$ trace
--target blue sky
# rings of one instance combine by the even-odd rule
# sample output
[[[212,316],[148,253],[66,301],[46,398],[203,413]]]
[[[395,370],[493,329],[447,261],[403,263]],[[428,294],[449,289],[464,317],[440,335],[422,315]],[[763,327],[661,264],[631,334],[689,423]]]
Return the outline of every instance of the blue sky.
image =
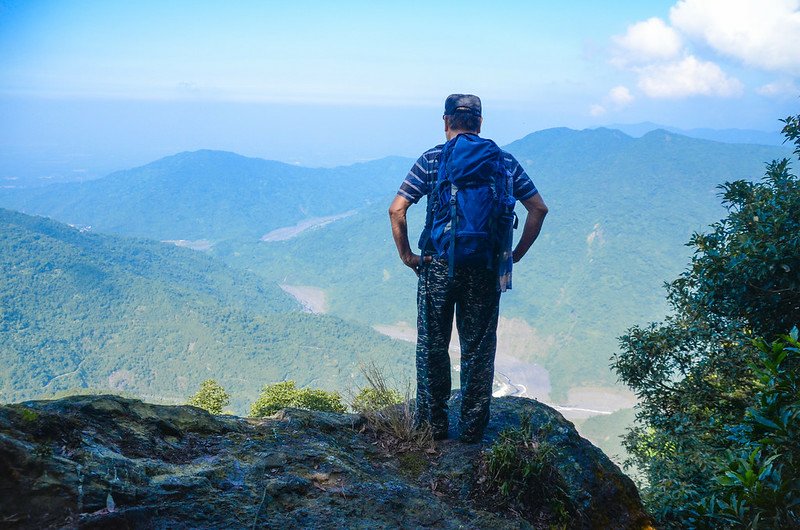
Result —
[[[798,112],[800,91],[800,0],[723,0],[524,2],[182,2],[0,1],[0,151],[11,158],[44,154],[79,157],[88,165],[125,166],[187,149],[216,148],[293,162],[330,165],[394,154],[413,156],[441,138],[441,105],[450,92],[473,92],[483,97],[486,135],[505,143],[542,128],[565,126],[576,128],[649,121],[685,128],[694,127],[776,129],[778,118]]]

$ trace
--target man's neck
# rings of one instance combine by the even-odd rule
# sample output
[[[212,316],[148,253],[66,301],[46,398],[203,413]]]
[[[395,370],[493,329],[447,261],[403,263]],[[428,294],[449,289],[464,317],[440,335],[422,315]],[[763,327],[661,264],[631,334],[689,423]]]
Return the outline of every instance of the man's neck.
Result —
[[[449,129],[445,131],[446,133],[446,140],[448,141],[452,139],[461,134],[479,134],[475,131],[461,130],[453,130]]]

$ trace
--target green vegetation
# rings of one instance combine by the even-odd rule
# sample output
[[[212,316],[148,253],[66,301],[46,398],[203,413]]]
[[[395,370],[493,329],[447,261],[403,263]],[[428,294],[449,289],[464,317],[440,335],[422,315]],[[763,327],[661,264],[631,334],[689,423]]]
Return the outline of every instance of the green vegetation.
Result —
[[[33,410],[21,406],[18,410],[22,419],[26,422],[32,423],[39,419],[39,413]]]
[[[399,391],[391,386],[382,368],[374,362],[361,365],[361,374],[367,385],[360,389],[352,401],[351,408],[358,414],[370,415],[380,413],[386,409],[400,404],[410,399],[410,387],[407,391],[405,398]]]
[[[403,396],[397,391],[393,389],[388,389],[383,391],[368,387],[360,390],[353,400],[352,408],[356,413],[363,414],[384,409],[391,406],[397,405],[403,402]]]
[[[298,390],[294,381],[290,380],[264,386],[258,398],[250,407],[250,417],[263,417],[272,415],[283,408],[290,407],[328,412],[335,412],[342,413],[346,412],[346,407],[342,404],[341,397],[338,392],[329,392],[324,390],[303,388]]]
[[[358,379],[358,364],[371,358],[383,358],[397,373],[409,373],[413,362],[413,346],[383,337],[365,325],[352,324],[335,317],[301,313],[297,304],[275,285],[256,275],[231,268],[203,253],[158,242],[82,232],[51,220],[0,209],[0,401],[10,402],[90,388],[106,393],[130,393],[151,401],[183,403],[187,394],[204,380],[214,378],[230,393],[232,410],[242,414],[256,397],[263,382],[294,378],[299,384],[346,392]]]
[[[698,524],[699,515],[710,514],[714,526],[772,527],[760,521],[762,517],[777,521],[789,518],[796,527],[800,522],[796,508],[790,508],[798,497],[797,438],[792,424],[797,418],[796,356],[794,335],[770,346],[752,337],[777,338],[800,322],[800,181],[791,173],[788,159],[768,163],[766,176],[760,182],[734,181],[721,186],[727,217],[711,226],[709,234],[695,234],[688,243],[695,251],[688,269],[667,287],[667,299],[674,312],[661,323],[633,327],[621,339],[622,350],[613,358],[613,369],[639,396],[636,426],[628,433],[625,444],[647,483],[642,495],[662,527],[679,528]],[[784,133],[796,146],[795,154],[800,155],[800,116],[785,119]],[[775,506],[778,494],[787,495]]]
[[[554,456],[557,448],[543,441],[537,440],[532,431],[530,417],[522,417],[519,427],[502,430],[497,440],[484,455],[485,474],[478,479],[476,494],[495,508],[512,510],[529,520],[546,521],[550,526],[565,527],[576,515],[568,494],[566,484],[554,464]]]
[[[201,408],[212,414],[222,414],[224,408],[230,404],[230,396],[221,385],[212,379],[209,379],[202,382],[198,391],[189,400],[187,404]]]
[[[727,427],[734,448],[725,456],[715,461],[716,470],[711,496],[702,498],[694,508],[695,516],[691,522],[699,527],[714,529],[723,527],[738,528],[796,528],[800,522],[800,409],[800,343],[796,327],[791,334],[769,344],[761,340],[753,341],[760,353],[759,360],[750,366],[757,379],[757,390],[753,406],[749,407],[741,424]]]

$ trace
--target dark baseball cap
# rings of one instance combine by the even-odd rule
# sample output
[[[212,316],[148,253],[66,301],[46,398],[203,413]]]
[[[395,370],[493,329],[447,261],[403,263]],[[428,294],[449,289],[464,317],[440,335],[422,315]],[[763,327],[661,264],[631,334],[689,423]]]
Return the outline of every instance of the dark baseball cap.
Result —
[[[467,112],[479,117],[481,116],[481,101],[479,97],[469,94],[452,94],[445,100],[445,108],[444,115],[452,115],[458,112]]]

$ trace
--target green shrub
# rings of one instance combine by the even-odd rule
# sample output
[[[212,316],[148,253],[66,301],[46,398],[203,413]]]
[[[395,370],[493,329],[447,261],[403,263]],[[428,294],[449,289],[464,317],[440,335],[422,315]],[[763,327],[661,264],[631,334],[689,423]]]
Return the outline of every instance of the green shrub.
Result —
[[[522,416],[519,427],[502,430],[496,441],[485,454],[474,495],[479,502],[487,504],[489,508],[514,511],[530,521],[547,521],[548,525],[560,527],[576,520],[577,513],[567,493],[567,487],[554,463],[555,447],[538,439],[533,435],[529,416]]]
[[[751,367],[758,380],[758,390],[753,405],[747,409],[743,423],[727,427],[731,438],[738,447],[728,453],[726,458],[717,461],[716,484],[710,496],[695,505],[696,520],[691,521],[700,528],[800,528],[800,397],[800,344],[796,327],[792,333],[770,344],[762,340],[753,341],[761,356]]]
[[[388,407],[400,404],[404,401],[403,397],[397,390],[389,388],[379,389],[371,387],[365,387],[359,391],[353,400],[351,407],[356,413],[363,414],[384,409]]]
[[[297,390],[295,386],[295,382],[291,380],[264,386],[257,400],[251,405],[250,412],[250,416],[255,417],[262,417],[271,415],[283,408],[293,406]]]
[[[304,409],[331,412],[342,413],[346,412],[346,406],[342,403],[340,394],[337,392],[333,392],[317,389],[301,389],[297,391],[295,406]]]
[[[202,382],[199,391],[189,399],[188,404],[194,406],[207,410],[210,414],[221,414],[224,407],[230,404],[230,396],[214,379],[209,379]]]
[[[342,413],[347,410],[341,401],[341,396],[336,392],[332,392],[316,389],[297,389],[294,381],[290,380],[277,383],[265,385],[259,397],[251,406],[250,417],[262,417],[269,416],[286,407],[292,407],[311,410]]]
[[[37,421],[39,417],[39,413],[36,411],[26,407],[20,407],[15,409],[20,413],[20,415],[23,421],[31,423]]]

